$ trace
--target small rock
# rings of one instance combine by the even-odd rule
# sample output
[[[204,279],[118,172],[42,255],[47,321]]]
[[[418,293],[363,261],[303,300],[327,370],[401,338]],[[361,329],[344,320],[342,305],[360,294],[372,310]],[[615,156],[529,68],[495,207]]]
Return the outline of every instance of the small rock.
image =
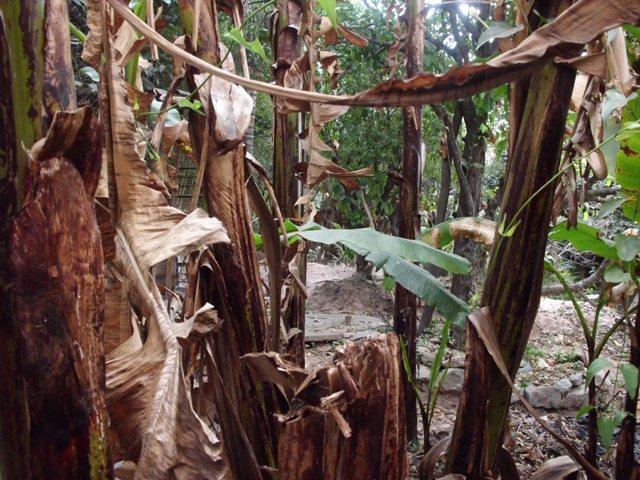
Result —
[[[435,358],[436,352],[425,347],[418,346],[416,350],[417,356],[422,364],[430,366],[432,365]]]
[[[588,403],[588,394],[582,389],[575,389],[567,394],[564,401],[564,408],[570,410],[578,410]]]
[[[378,331],[366,330],[365,331],[357,332],[350,337],[351,340],[354,341],[366,338],[375,337],[381,334]]]
[[[532,371],[532,367],[529,361],[523,360],[520,365],[520,366],[518,370],[518,374],[524,374],[528,373]]]
[[[423,385],[426,389],[430,381],[431,375],[431,369],[425,365],[419,364],[417,367],[417,371],[416,376],[418,385]]]
[[[459,356],[454,356],[450,359],[450,363],[449,364],[450,368],[458,368],[463,369],[465,365],[465,356],[463,355],[457,355]]]
[[[558,380],[555,385],[560,389],[563,394],[567,394],[571,389],[573,386],[573,384],[570,379],[566,378],[565,378]]]
[[[559,387],[552,386],[533,386],[525,388],[525,396],[531,405],[536,408],[555,409],[562,408],[564,403],[562,393]]]
[[[520,401],[519,396],[514,392],[512,392],[510,402],[511,405]],[[524,389],[516,386],[515,389],[522,395],[524,395]]]
[[[611,373],[609,373],[609,368],[605,368],[597,373],[595,376],[595,383],[596,387],[600,387],[603,383],[604,380],[604,386],[606,387],[611,386],[612,383],[610,377],[611,377]],[[608,372],[609,374],[607,375]]]
[[[571,381],[572,386],[576,387],[582,385],[584,382],[584,375],[581,373],[575,373],[569,376],[570,383]]]
[[[464,380],[464,369],[458,368],[450,368],[445,372],[448,372],[443,383],[442,382],[441,391],[444,392],[461,392]],[[439,374],[444,375],[444,371]]]
[[[537,365],[539,369],[544,369],[549,368],[549,364],[543,359],[541,358],[537,360]]]

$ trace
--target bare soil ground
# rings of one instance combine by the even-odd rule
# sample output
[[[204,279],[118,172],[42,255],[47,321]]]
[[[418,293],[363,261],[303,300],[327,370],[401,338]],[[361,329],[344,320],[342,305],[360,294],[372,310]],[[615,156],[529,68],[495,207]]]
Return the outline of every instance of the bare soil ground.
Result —
[[[307,304],[308,326],[327,332],[326,341],[313,336],[307,344],[307,366],[311,368],[330,361],[337,347],[350,339],[362,338],[378,331],[389,331],[392,325],[393,297],[381,287],[381,276],[375,276],[373,281],[355,277],[355,268],[344,264],[328,265],[309,263],[307,283],[310,294]],[[586,359],[585,342],[575,309],[570,301],[548,298],[543,298],[516,384],[522,389],[555,384],[576,374],[584,374]],[[524,409],[514,397],[510,415],[510,424],[512,435],[511,449],[523,479],[528,478],[545,460],[565,454],[562,448]],[[603,356],[609,359],[613,366],[603,384],[600,401],[614,405],[623,395],[622,379],[617,369],[618,362],[628,359],[627,335],[619,329],[610,339],[603,350]],[[576,409],[560,409],[540,410],[549,425],[582,451],[587,433],[585,419],[576,419]],[[459,393],[451,392],[439,395],[430,430],[430,436],[432,443],[451,433],[455,419]],[[420,381],[420,377],[429,370],[431,360],[439,345],[442,322],[436,319],[430,329],[418,339],[419,383],[426,390],[429,381]],[[606,308],[600,316],[600,332],[607,331],[621,315],[614,310]],[[409,445],[413,474],[422,455],[423,432],[420,424],[420,437],[416,445]],[[452,368],[463,366],[464,352],[448,348],[445,363]],[[602,449],[600,459],[603,470],[609,475],[612,471],[612,453]],[[581,302],[587,321],[593,322],[595,310],[589,303]]]

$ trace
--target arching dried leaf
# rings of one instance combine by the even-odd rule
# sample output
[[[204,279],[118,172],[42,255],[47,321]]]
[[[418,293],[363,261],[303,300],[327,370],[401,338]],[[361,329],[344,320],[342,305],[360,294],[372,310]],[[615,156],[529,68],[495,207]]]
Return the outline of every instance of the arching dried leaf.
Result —
[[[241,77],[224,71],[192,55],[187,54],[152,30],[117,0],[106,0],[112,7],[152,42],[203,71],[251,89],[299,101],[352,105],[383,106],[409,106],[418,104],[439,103],[472,95],[518,79],[530,74],[536,69],[558,57],[567,58],[575,57],[581,46],[592,40],[594,36],[626,23],[640,23],[640,3],[635,0],[604,0],[597,2],[581,0],[572,6],[550,23],[537,30],[515,48],[483,64],[471,64],[456,68],[443,75],[425,73],[407,81],[396,80],[387,82],[355,96],[334,96],[285,88]]]
[[[531,476],[531,480],[569,480],[578,479],[579,467],[569,456],[562,456],[547,461]]]
[[[350,30],[343,25],[339,23],[337,27],[339,33],[351,44],[360,48],[365,48],[369,44],[368,40],[364,37]]]
[[[222,455],[222,446],[212,430],[201,421],[193,409],[182,369],[182,352],[165,305],[149,270],[151,266],[183,250],[193,248],[205,243],[226,242],[228,238],[221,222],[198,209],[188,215],[168,205],[161,191],[154,185],[144,160],[136,154],[136,132],[132,112],[127,102],[121,71],[114,59],[110,37],[105,45],[106,65],[102,86],[103,106],[108,107],[107,142],[108,160],[115,174],[117,209],[113,214],[116,221],[116,259],[124,277],[131,285],[130,294],[138,309],[146,319],[147,337],[142,347],[137,333],[107,357],[106,399],[113,426],[128,457],[137,463],[136,478],[147,479],[200,478],[229,479],[228,465]]]

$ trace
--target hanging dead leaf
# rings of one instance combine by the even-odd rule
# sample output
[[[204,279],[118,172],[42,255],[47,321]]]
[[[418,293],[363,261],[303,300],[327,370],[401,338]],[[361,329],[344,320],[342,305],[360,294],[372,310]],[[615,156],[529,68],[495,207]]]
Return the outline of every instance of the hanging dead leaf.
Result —
[[[608,37],[609,43],[606,48],[607,63],[608,69],[608,75],[607,80],[612,81],[616,88],[626,96],[630,95],[635,84],[635,78],[629,65],[624,32],[621,26],[608,32]]]
[[[138,37],[137,33],[131,25],[123,21],[114,38],[114,48],[116,52],[116,60],[121,67],[124,67],[134,55],[138,54],[147,43],[146,39]]]
[[[350,107],[338,105],[320,104],[317,110],[317,117],[318,125],[322,126],[327,123],[335,119],[344,114],[348,111]]]
[[[324,16],[320,17],[319,32],[320,36],[323,36],[325,45],[333,45],[338,43],[339,39],[338,34],[334,28],[332,23],[330,19]]]
[[[343,25],[338,23],[337,28],[339,33],[351,44],[360,48],[364,48],[368,46],[369,42],[366,38],[354,32]]]
[[[310,152],[311,150],[324,151],[333,151],[334,149],[325,144],[320,137],[318,127],[312,127],[316,130],[314,135],[309,135],[309,129],[306,129],[298,135],[302,147],[305,151]]]
[[[127,103],[121,70],[114,60],[112,37],[107,35],[105,47],[106,60],[101,90],[101,99],[108,114],[106,146],[108,161],[115,174],[117,210],[112,213],[116,223],[116,260],[123,276],[130,282],[133,302],[146,319],[147,337],[142,345],[138,333],[111,353],[107,359],[106,399],[113,427],[128,458],[137,462],[136,478],[229,478],[228,466],[222,455],[222,445],[213,432],[195,414],[182,370],[182,352],[165,305],[149,270],[151,266],[186,249],[194,248],[204,243],[229,242],[221,222],[198,209],[188,215],[168,205],[162,193],[155,189],[145,163],[136,153],[136,132],[132,112]]]
[[[331,89],[336,89],[338,80],[340,76],[343,72],[339,66],[337,55],[335,52],[324,51],[320,51],[318,56],[321,64],[325,70],[329,75],[329,80]]]
[[[350,172],[315,151],[311,151],[310,159],[306,173],[306,182],[311,187],[315,186],[324,180],[329,177],[335,177],[348,189],[354,191],[361,188],[355,178],[367,176],[371,176],[371,170],[369,167]],[[297,165],[304,164],[302,162]]]

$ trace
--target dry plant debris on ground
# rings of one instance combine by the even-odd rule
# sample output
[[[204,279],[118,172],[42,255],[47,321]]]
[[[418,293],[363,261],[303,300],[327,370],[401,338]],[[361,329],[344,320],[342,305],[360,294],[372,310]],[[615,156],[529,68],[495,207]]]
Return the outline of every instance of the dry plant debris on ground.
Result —
[[[546,397],[557,392],[559,403],[553,408],[540,408],[549,425],[581,450],[587,435],[586,420],[576,418],[577,411],[586,398],[584,391],[584,378],[586,357],[585,344],[575,311],[570,301],[543,297],[516,384],[533,404],[538,391]],[[380,275],[368,280],[355,275],[355,268],[342,264],[328,265],[310,262],[307,281],[310,294],[307,304],[308,340],[306,354],[307,368],[315,368],[330,361],[338,347],[346,342],[388,331],[392,328],[393,304],[392,296],[382,288]],[[512,443],[510,447],[523,478],[527,478],[548,459],[565,454],[559,444],[527,413],[514,396],[510,416]],[[448,348],[445,363],[452,377],[438,401],[430,431],[432,443],[451,433],[455,418],[464,358],[464,352]],[[621,399],[624,389],[617,365],[628,358],[627,335],[620,328],[611,338],[603,350],[603,356],[611,361],[612,368],[598,375],[596,382],[603,382],[600,401],[605,404],[614,396]],[[436,319],[430,329],[418,339],[418,385],[426,391],[431,364],[438,346],[442,322]],[[424,432],[419,424],[419,443],[409,447],[412,475],[416,475]],[[620,313],[610,308],[605,308],[601,314],[599,331],[603,332],[620,317]],[[613,471],[613,454],[601,448],[600,455],[601,469],[610,476]],[[593,321],[595,308],[584,301],[581,305],[588,321]]]

